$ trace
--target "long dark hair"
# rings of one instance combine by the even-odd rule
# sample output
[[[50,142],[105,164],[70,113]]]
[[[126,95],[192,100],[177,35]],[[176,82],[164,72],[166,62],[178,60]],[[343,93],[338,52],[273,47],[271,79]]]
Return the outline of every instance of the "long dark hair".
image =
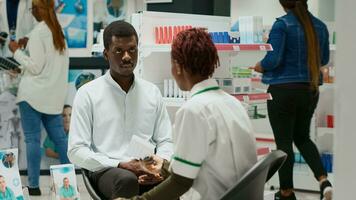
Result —
[[[295,15],[302,26],[304,30],[306,42],[307,42],[307,62],[309,70],[311,89],[318,90],[319,83],[320,69],[321,62],[320,59],[320,48],[317,34],[313,25],[311,17],[308,10],[307,0],[279,0],[280,4],[286,9],[290,10]]]
[[[41,19],[44,21],[51,31],[52,33],[53,38],[53,42],[55,49],[62,53],[66,48],[65,43],[65,39],[64,35],[62,31],[62,28],[59,23],[55,12],[54,7],[55,5],[54,0],[34,0],[32,1],[34,5],[40,8],[39,13],[41,15]]]

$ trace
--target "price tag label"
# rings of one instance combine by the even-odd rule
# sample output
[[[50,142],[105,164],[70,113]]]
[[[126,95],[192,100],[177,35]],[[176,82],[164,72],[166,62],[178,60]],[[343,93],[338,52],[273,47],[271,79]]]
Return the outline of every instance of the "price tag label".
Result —
[[[233,50],[236,51],[240,51],[240,46],[236,45],[237,46],[233,46]]]

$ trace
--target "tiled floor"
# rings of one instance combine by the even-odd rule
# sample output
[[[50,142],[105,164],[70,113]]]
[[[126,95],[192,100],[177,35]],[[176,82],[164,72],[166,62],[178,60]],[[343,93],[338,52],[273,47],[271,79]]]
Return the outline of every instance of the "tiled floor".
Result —
[[[41,186],[42,196],[38,197],[34,197],[32,196],[31,195],[30,200],[55,200],[50,190],[50,176],[41,176],[40,182]],[[81,175],[77,175],[77,182],[79,189],[81,200],[90,200],[90,197],[86,189]],[[305,192],[296,192],[297,198],[299,200],[318,200],[320,199],[318,194],[317,193]],[[27,181],[25,176],[21,176],[22,181],[23,185],[26,185]]]

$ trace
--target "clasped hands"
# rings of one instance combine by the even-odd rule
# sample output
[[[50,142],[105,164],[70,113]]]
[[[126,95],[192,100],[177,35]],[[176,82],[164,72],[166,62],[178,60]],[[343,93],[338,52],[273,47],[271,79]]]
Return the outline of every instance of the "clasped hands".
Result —
[[[138,178],[138,180],[139,184],[144,185],[151,185],[156,184],[160,182],[164,179],[162,175],[161,176],[161,171],[163,164],[163,159],[155,155],[141,159],[134,159],[128,162],[122,162],[119,164],[119,168],[125,169],[130,171],[134,173]]]
[[[19,39],[18,42],[14,41],[10,41],[9,46],[10,51],[13,53],[18,49],[21,48],[26,48],[28,40],[28,38],[26,37]]]

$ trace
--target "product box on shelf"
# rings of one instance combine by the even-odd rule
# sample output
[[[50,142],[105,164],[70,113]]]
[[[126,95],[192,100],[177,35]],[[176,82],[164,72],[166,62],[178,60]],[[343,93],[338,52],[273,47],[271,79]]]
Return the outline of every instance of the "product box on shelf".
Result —
[[[242,16],[240,17],[239,18],[239,23],[240,39],[240,43],[243,44],[263,43],[263,17],[259,16]]]
[[[176,35],[180,32],[189,29],[193,27],[190,25],[182,25],[180,26],[158,26],[154,27],[155,35],[155,43],[158,44],[171,44]]]

